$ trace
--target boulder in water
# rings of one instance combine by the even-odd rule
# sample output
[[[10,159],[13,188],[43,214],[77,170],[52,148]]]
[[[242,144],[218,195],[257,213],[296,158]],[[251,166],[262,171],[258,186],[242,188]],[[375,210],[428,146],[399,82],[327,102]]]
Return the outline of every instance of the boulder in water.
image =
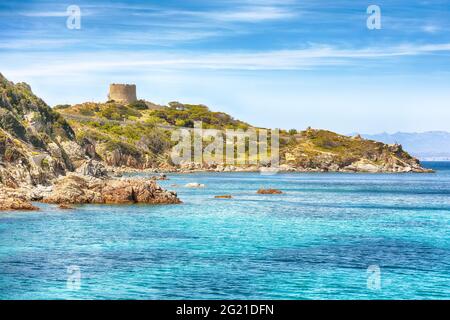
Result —
[[[257,194],[282,194],[283,192],[281,190],[275,189],[259,189],[257,192]]]
[[[204,188],[205,186],[204,184],[196,183],[189,183],[185,185],[185,187],[190,188]]]
[[[230,195],[217,195],[213,198],[220,199],[230,199],[233,197]]]

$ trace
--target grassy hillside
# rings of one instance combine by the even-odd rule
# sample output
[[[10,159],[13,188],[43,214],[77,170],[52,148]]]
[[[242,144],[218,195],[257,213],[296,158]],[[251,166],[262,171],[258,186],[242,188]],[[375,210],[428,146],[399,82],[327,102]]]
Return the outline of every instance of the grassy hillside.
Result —
[[[87,117],[117,121],[125,121],[125,120],[141,122],[145,124],[154,124],[187,127],[193,127],[195,121],[202,121],[204,128],[224,129],[228,128],[239,129],[246,129],[250,126],[247,123],[237,120],[225,113],[212,111],[206,106],[202,105],[182,104],[178,102],[172,102],[165,106],[161,106],[141,100],[131,104],[125,105],[111,101],[104,103],[85,103],[72,106],[64,105],[55,106],[55,110],[63,114],[76,115]]]
[[[138,168],[146,168],[166,165],[170,163],[169,152],[174,143],[170,141],[171,132],[164,127],[176,126],[183,127],[193,127],[195,121],[202,121],[204,128],[225,129],[229,128],[240,129],[247,129],[249,125],[224,113],[210,111],[208,107],[201,105],[191,105],[172,102],[165,106],[161,106],[145,101],[140,100],[133,104],[125,105],[111,101],[104,103],[84,103],[71,106],[67,105],[56,106],[54,109],[69,119],[70,126],[75,130],[78,142],[88,141],[95,143],[98,155],[108,164],[114,166],[128,166]]]
[[[170,165],[169,153],[174,143],[170,141],[171,127],[193,127],[195,121],[203,121],[203,128],[228,129],[226,128],[247,129],[251,126],[224,113],[210,111],[208,107],[201,105],[192,105],[173,102],[166,106],[159,106],[143,101],[128,105],[122,105],[112,101],[105,103],[87,103],[71,106],[59,106],[55,108],[69,119],[79,141],[90,141],[96,145],[99,156],[111,166],[127,166],[141,168],[158,167]],[[327,171],[369,171],[378,172],[385,171],[418,170],[420,166],[417,160],[413,158],[398,145],[389,145],[356,137],[343,136],[329,131],[308,129],[298,132],[294,129],[287,131],[281,129],[280,146],[281,163],[302,170]]]
[[[381,171],[389,171],[401,167],[409,167],[414,168],[420,165],[418,160],[412,157],[402,149],[401,145],[389,145],[374,141],[363,139],[359,136],[351,137],[340,135],[330,131],[322,130],[307,129],[296,135],[287,142],[283,148],[284,152],[283,155],[285,160],[295,166],[305,168],[312,168],[335,171],[347,169],[352,170],[352,164],[357,163],[372,167],[375,171],[375,167],[379,167]]]

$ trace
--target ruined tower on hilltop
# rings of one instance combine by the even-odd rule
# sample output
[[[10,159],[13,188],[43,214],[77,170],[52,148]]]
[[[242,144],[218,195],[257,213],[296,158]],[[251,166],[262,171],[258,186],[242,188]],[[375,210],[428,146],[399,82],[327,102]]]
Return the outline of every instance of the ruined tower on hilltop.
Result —
[[[137,101],[136,89],[136,85],[134,84],[110,84],[109,92],[108,96],[108,100],[113,100],[120,103],[129,104]]]

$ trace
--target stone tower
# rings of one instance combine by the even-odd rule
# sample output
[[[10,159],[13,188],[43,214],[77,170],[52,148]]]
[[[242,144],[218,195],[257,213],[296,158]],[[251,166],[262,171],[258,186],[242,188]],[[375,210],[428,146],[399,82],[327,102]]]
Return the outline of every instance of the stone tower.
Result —
[[[110,84],[109,92],[108,97],[109,100],[113,100],[120,103],[129,104],[137,101],[136,89],[136,85],[132,84]]]

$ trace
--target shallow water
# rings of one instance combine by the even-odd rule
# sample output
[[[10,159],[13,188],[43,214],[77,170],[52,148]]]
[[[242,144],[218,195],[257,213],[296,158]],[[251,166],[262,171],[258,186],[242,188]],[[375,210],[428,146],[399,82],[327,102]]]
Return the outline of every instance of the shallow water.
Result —
[[[349,174],[317,173],[264,176],[254,173],[207,173],[169,176],[170,180],[160,182],[163,186],[177,191],[184,203],[180,205],[154,206],[106,206],[96,205],[82,206],[70,211],[40,204],[41,212],[9,212],[0,214],[0,299],[407,299],[450,299],[450,163],[424,163],[428,167],[438,169],[436,174]],[[282,189],[285,193],[281,195],[257,195],[256,190],[262,187]],[[189,182],[205,183],[206,187],[201,189],[189,189],[182,186]],[[232,194],[234,199],[214,199],[214,195]],[[380,274],[366,271],[370,265],[379,267]],[[79,283],[77,273],[68,273],[68,268],[80,269]]]

